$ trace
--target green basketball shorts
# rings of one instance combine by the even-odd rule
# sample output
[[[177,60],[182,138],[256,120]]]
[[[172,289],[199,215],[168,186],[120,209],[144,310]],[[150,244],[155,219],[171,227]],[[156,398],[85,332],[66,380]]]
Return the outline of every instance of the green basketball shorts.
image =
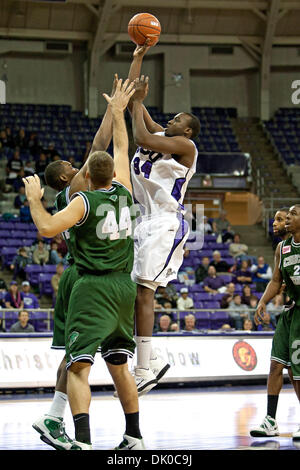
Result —
[[[66,349],[67,367],[78,361],[90,361],[93,365],[95,353],[100,346],[103,359],[115,353],[124,353],[132,358],[135,348],[135,342],[133,338],[134,328],[134,307],[136,295],[136,284],[131,281],[130,273],[115,272],[102,275],[84,274],[76,281],[71,294],[66,325]]]
[[[65,349],[65,327],[67,312],[68,314],[69,301],[72,289],[75,283],[79,277],[75,264],[72,264],[65,270],[60,279],[59,284],[58,292],[55,305],[54,314],[54,320],[53,339],[51,348],[56,349]]]

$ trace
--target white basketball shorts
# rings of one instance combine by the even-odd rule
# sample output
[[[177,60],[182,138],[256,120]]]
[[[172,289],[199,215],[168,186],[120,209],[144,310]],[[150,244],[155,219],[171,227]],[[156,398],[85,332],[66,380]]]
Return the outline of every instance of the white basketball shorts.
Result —
[[[131,276],[132,280],[138,284],[141,284],[154,290],[159,286],[165,286],[172,280],[177,278],[178,271],[183,261],[184,246],[189,235],[189,226],[181,213],[166,213],[162,215],[145,216],[137,226],[134,233],[134,264]]]

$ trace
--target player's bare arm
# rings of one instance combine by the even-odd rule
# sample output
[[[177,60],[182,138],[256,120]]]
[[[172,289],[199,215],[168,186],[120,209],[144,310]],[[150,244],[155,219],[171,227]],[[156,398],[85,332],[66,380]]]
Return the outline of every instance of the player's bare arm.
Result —
[[[103,95],[111,107],[112,111],[113,127],[114,157],[114,165],[115,175],[114,179],[122,184],[132,192],[130,176],[130,171],[128,153],[128,136],[125,122],[124,113],[130,98],[135,93],[134,82],[129,82],[128,78],[123,84],[121,78],[117,84],[115,93],[112,98],[104,93]]]
[[[133,110],[132,114],[133,120],[132,126],[135,143],[140,146],[147,149],[166,154],[170,154],[183,165],[189,168],[192,166],[194,159],[195,149],[194,145],[190,139],[184,136],[178,135],[171,137],[157,135],[151,134],[147,129],[143,117],[143,103],[148,91],[148,78],[143,76],[139,79],[135,80],[136,91],[132,97],[133,105]],[[181,119],[180,114],[173,119]]]
[[[133,59],[130,68],[128,77],[130,81],[133,81],[141,75],[141,70],[143,59],[145,55],[150,48],[148,45],[149,40],[146,40],[145,44],[141,46],[137,45],[133,54]],[[160,132],[164,130],[163,127],[152,119],[145,106],[143,104],[143,116],[146,128],[151,133]],[[132,115],[132,111],[133,105],[132,100],[130,100],[128,104],[128,109]]]
[[[257,309],[254,316],[254,320],[256,324],[260,323],[263,319],[263,317],[266,312],[266,306],[280,291],[282,285],[283,279],[281,271],[279,266],[280,262],[280,257],[281,243],[279,243],[276,248],[275,255],[274,268],[272,278],[268,284],[263,295],[260,300],[258,304]]]
[[[89,156],[94,152],[107,149],[111,141],[113,131],[112,126],[112,113],[110,104],[108,104],[106,111],[104,115],[100,126],[94,138]],[[69,194],[70,196],[76,192],[87,189],[87,182],[85,176],[86,176],[88,157],[86,161],[80,170],[74,177],[71,182]],[[119,75],[115,74],[111,93],[110,97],[114,94],[118,80],[118,76]]]
[[[81,197],[76,197],[66,208],[52,216],[44,208],[41,201],[44,192],[41,187],[38,175],[35,175],[24,178],[23,179],[27,199],[29,203],[32,218],[40,234],[46,237],[52,237],[66,230],[74,225],[83,218],[85,209],[84,207],[84,203]]]

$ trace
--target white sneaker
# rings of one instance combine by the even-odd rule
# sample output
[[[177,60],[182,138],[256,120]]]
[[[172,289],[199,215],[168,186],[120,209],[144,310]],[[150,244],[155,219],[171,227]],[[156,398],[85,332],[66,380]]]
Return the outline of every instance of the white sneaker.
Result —
[[[157,379],[155,375],[152,371],[151,369],[144,369],[135,367],[133,372],[132,373],[135,379],[136,384],[137,386],[138,396],[141,396],[149,392],[152,388],[156,386],[157,382]],[[116,398],[118,398],[118,394],[116,390],[113,395]]]
[[[276,420],[271,417],[267,415],[264,419],[261,425],[257,427],[250,430],[250,436],[255,437],[268,437],[277,436],[279,435],[279,431],[278,426]],[[300,435],[299,433],[299,437],[300,439]]]
[[[73,444],[70,450],[92,450],[92,445],[90,444],[85,443],[74,440],[73,443]]]
[[[295,440],[300,440],[300,426],[299,429],[292,434],[292,438]]]
[[[144,442],[142,438],[135,438],[124,434],[123,437],[123,441],[113,450],[146,450]]]
[[[65,432],[65,426],[62,418],[60,418],[48,415],[43,415],[32,424],[32,426],[37,432],[41,434],[40,438],[42,441],[58,450],[70,450],[72,446],[73,442]]]
[[[170,364],[169,364],[163,360],[158,358],[154,359],[150,359],[150,368],[156,377],[157,381],[158,381],[163,377],[170,367]]]

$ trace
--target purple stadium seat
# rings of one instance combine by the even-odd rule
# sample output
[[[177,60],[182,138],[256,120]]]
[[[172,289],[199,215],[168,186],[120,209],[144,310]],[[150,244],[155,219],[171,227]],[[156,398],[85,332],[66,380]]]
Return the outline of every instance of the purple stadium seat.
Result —
[[[202,286],[198,284],[194,284],[194,285],[188,287],[190,293],[201,292],[203,291],[203,287]]]
[[[14,257],[17,253],[17,249],[13,247],[3,247],[1,251],[2,265],[2,269],[8,266],[12,263]]]
[[[209,301],[213,299],[214,297],[210,294],[203,292],[197,292],[193,294],[194,301]]]
[[[219,309],[220,307],[220,303],[217,301],[213,301],[213,300],[211,301],[203,301],[203,308],[208,309]]]
[[[211,316],[210,312],[197,312],[195,313],[196,321],[196,328],[201,329],[210,329],[211,327]]]
[[[12,325],[18,321],[18,311],[5,311],[7,312],[3,313],[3,318],[5,318],[5,327],[6,331],[8,331]]]
[[[49,265],[51,264],[47,265],[47,264],[43,266],[43,273],[50,273],[55,274],[56,272],[56,267],[55,263],[54,265]]]
[[[53,276],[53,273],[40,273],[39,276],[39,287],[40,293],[39,297],[42,297],[42,295],[49,295],[53,296],[54,294],[53,289],[51,284],[51,280]]]
[[[218,276],[218,277],[222,278],[226,284],[230,283],[232,279],[232,275],[230,274],[223,274]]]
[[[30,264],[32,265],[27,265],[25,268],[27,279],[30,283],[32,285],[37,286],[39,283],[39,274],[43,272],[43,266],[34,264]]]
[[[211,312],[211,328],[214,329],[218,329],[225,323],[230,323],[230,318],[228,313],[224,311],[218,311],[220,312],[215,311],[213,312]]]

